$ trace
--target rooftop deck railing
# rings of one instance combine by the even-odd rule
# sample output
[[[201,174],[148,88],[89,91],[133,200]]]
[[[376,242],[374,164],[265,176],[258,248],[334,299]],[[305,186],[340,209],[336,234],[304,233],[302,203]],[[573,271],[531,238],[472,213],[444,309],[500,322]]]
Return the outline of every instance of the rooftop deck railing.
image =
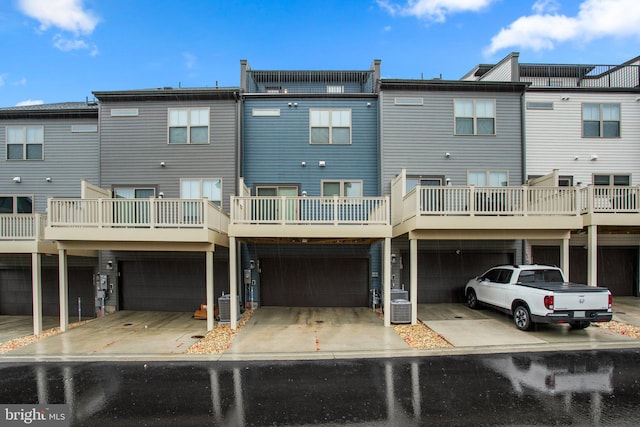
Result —
[[[44,235],[44,230],[47,220],[47,216],[40,214],[0,214],[0,241],[34,241],[41,240]]]
[[[532,83],[532,87],[549,87],[572,88],[576,87],[593,88],[634,88],[640,86],[640,66],[636,64],[618,65],[584,65],[534,64],[520,64],[520,81]]]
[[[390,224],[389,215],[389,202],[387,197],[313,197],[299,196],[291,197],[287,196],[273,197],[256,196],[248,197],[235,197],[231,197],[231,222],[237,224],[270,224],[291,225],[314,224],[351,225],[386,225]]]
[[[247,72],[247,92],[252,93],[286,93],[290,94],[301,93],[328,93],[332,94],[349,93],[373,93],[375,89],[374,71],[314,71],[296,70],[288,71],[272,71],[252,70]]]
[[[580,210],[582,214],[591,213],[640,213],[640,206],[638,201],[640,200],[640,187],[636,186],[595,186],[591,185],[580,189]]]
[[[205,199],[161,199],[157,198],[141,199],[123,199],[102,198],[98,199],[48,199],[49,227],[130,228],[202,228],[224,232],[228,231],[228,216],[217,206]]]

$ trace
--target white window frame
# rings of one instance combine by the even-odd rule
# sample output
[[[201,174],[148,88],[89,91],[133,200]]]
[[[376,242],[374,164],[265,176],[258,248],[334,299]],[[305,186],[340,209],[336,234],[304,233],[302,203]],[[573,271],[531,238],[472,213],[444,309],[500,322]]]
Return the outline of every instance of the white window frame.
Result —
[[[44,126],[6,126],[6,142],[5,146],[6,150],[5,157],[7,161],[40,161],[44,160]],[[28,158],[27,155],[29,145],[39,145],[41,148],[41,156],[38,158]],[[9,158],[9,146],[13,145],[18,146],[19,144],[22,148],[22,158]],[[39,130],[39,135],[41,139],[38,141],[29,141],[28,130],[30,129],[35,130]],[[22,136],[21,141],[14,141],[10,140],[10,135],[16,130],[21,130]]]
[[[210,107],[193,107],[191,108],[169,108],[167,114],[167,143],[170,145],[206,145],[210,144]],[[193,112],[196,111],[206,111],[206,138],[206,142],[192,142],[192,128],[200,128],[205,127],[205,125],[198,123],[194,125]],[[186,134],[186,138],[185,142],[171,142],[171,132],[172,128],[185,128]],[[172,124],[172,113],[179,113],[181,112],[186,113],[186,123],[180,123]]]
[[[492,175],[497,174],[506,174],[506,182],[502,183],[498,187],[505,187],[509,185],[509,179],[510,179],[508,170],[467,170],[467,185],[476,185],[474,184],[469,184],[471,174],[485,174],[485,180],[487,184],[479,187],[496,187],[491,185],[491,179]]]
[[[599,186],[632,186],[632,175],[625,173],[615,173],[610,174],[606,173],[594,173],[592,176],[592,184]],[[595,184],[596,177],[608,177],[610,183],[606,184]],[[628,179],[628,184],[622,185],[616,184],[615,181],[616,177],[624,177]]]
[[[422,97],[395,97],[394,100],[394,105],[409,106],[423,106],[424,104],[424,98]]]
[[[13,198],[12,207],[12,212],[6,214],[14,214],[27,215],[35,213],[35,199],[33,195],[15,194],[0,194],[0,197],[5,198]],[[17,212],[18,202],[18,198],[26,198],[31,200],[31,212]]]
[[[536,101],[526,102],[526,108],[529,110],[553,110],[554,108],[554,102]]]
[[[327,109],[323,108],[311,108],[309,111],[309,143],[315,145],[352,145],[352,123],[353,119],[352,114],[352,109],[346,108],[331,108]],[[315,129],[321,129],[326,128],[328,132],[328,142],[314,142],[313,131]],[[348,142],[334,142],[334,129],[348,129]],[[336,123],[336,120],[340,120],[338,113],[344,113],[348,111],[348,126],[343,123]],[[324,115],[327,117],[322,117],[318,115]]]
[[[220,207],[222,206],[223,192],[223,182],[222,178],[180,178],[180,198],[185,199],[199,199],[206,198],[212,203]],[[219,183],[220,199],[212,199],[207,196],[203,195],[204,182]],[[198,191],[200,196],[198,197],[185,197],[183,185],[188,182],[193,183],[198,183],[199,187]]]
[[[278,108],[253,108],[252,111],[252,116],[255,117],[279,117],[281,114],[281,110]]]
[[[581,122],[582,124],[582,138],[604,138],[608,139],[621,137],[621,128],[622,124],[621,115],[621,103],[608,103],[586,102],[582,104]],[[585,120],[585,106],[599,106],[598,111],[599,111],[597,120],[595,119]],[[585,135],[585,125],[586,121],[592,123],[597,122],[599,127],[598,131],[598,135]],[[604,136],[604,125],[607,123],[617,123],[617,135],[609,136]],[[617,120],[607,120],[605,117],[605,106],[612,107],[617,107]]]
[[[363,193],[364,189],[362,180],[337,180],[328,179],[326,180],[321,180],[321,191],[322,197],[332,197],[335,195],[325,195],[325,184],[339,184],[340,188],[340,192],[339,197],[350,197],[359,198],[363,197]],[[360,187],[360,194],[357,196],[345,196],[345,184],[351,184],[356,182]]]
[[[74,133],[94,133],[98,132],[98,125],[96,124],[85,124],[83,125],[72,125],[71,128],[71,132]]]
[[[497,134],[496,103],[496,99],[486,98],[461,98],[459,99],[454,99],[454,122],[453,127],[454,135],[459,136],[494,136]],[[493,119],[493,133],[478,133],[478,121],[482,119]],[[471,119],[473,128],[471,133],[458,133],[458,128],[457,124],[458,118],[463,119]],[[478,102],[491,102],[493,106],[491,115],[484,115],[480,116],[478,113]],[[458,103],[471,103],[472,108],[471,115],[458,115],[457,108]]]

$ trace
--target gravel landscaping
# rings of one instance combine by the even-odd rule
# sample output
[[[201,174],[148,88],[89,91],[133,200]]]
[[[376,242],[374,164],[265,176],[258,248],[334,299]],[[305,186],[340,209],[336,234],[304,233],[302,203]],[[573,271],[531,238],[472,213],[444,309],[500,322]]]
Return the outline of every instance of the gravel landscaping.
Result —
[[[640,339],[640,327],[623,323],[613,320],[609,322],[595,323],[591,325],[612,331],[623,335],[628,336],[635,339]]]

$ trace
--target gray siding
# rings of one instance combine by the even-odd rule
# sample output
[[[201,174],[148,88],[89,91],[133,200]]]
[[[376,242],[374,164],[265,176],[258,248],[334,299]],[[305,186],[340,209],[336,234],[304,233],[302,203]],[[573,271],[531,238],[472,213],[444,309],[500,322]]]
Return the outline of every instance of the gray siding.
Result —
[[[71,133],[72,125],[98,124],[97,119],[31,119],[8,119],[0,121],[0,161],[3,165],[0,169],[0,195],[29,195],[34,197],[36,212],[45,213],[47,197],[80,197],[81,180],[86,179],[93,184],[98,184],[99,170],[99,132],[85,133]],[[6,160],[6,126],[44,126],[44,160]],[[16,176],[21,176],[21,183],[17,184],[11,180]],[[45,182],[46,177],[51,177],[51,182]]]
[[[379,196],[378,160],[377,103],[374,98],[354,99],[319,99],[299,98],[263,99],[247,98],[244,103],[243,144],[243,166],[242,175],[247,185],[252,188],[256,184],[300,184],[300,191],[307,191],[308,196],[317,196],[321,194],[321,180],[363,180],[363,196]],[[350,145],[332,145],[310,144],[309,112],[310,108],[347,108],[352,110],[352,137]],[[252,108],[273,108],[280,109],[280,117],[252,117]],[[320,160],[326,161],[326,167],[318,167]],[[298,107],[288,107],[289,102],[298,103]],[[307,164],[304,168],[300,165],[303,161]]]
[[[522,161],[521,102],[519,93],[434,91],[427,92],[386,90],[380,94],[381,112],[382,183],[386,195],[390,193],[390,181],[405,167],[408,175],[429,175],[444,176],[451,179],[451,185],[466,185],[468,170],[484,170],[509,171],[509,185],[520,185],[522,181]],[[454,99],[496,99],[496,136],[454,136]],[[399,97],[423,97],[424,105],[416,106],[395,105],[394,98]],[[450,153],[450,158],[445,158],[446,152]]]
[[[221,178],[223,189],[223,209],[229,211],[229,197],[236,192],[237,103],[232,100],[218,100],[213,101],[178,101],[103,102],[100,109],[101,139],[100,151],[101,167],[101,186],[105,188],[124,185],[139,186],[154,186],[168,198],[180,198],[180,178]],[[168,144],[168,108],[196,108],[198,107],[210,107],[210,141],[209,145],[189,144]],[[134,117],[111,117],[111,108],[138,108],[139,115]],[[161,167],[160,162],[165,162],[167,167]]]

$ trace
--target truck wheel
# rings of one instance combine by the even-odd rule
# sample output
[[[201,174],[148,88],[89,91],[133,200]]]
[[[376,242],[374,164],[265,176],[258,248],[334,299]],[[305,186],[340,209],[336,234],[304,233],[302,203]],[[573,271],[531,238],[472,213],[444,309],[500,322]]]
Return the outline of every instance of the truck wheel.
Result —
[[[579,330],[587,328],[590,324],[590,322],[588,321],[576,321],[574,322],[570,322],[570,325],[572,329]]]
[[[523,305],[518,305],[513,312],[513,316],[514,322],[518,329],[525,331],[531,330],[532,324],[531,317],[529,309]]]
[[[470,288],[467,292],[467,304],[469,308],[473,309],[477,309],[478,307],[478,302],[476,294],[474,290]]]

